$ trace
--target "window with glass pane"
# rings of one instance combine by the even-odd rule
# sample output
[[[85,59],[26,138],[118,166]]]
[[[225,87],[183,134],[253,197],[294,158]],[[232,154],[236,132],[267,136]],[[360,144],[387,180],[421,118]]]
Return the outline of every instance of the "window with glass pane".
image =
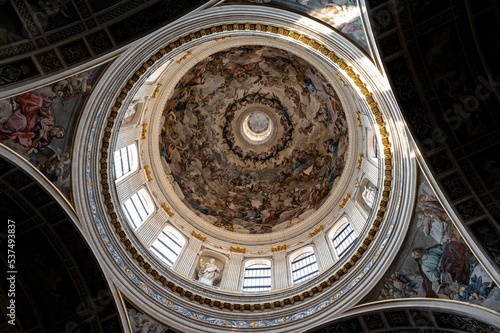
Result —
[[[172,266],[177,259],[185,243],[185,239],[174,229],[168,226],[167,226],[153,243],[151,247],[152,252],[159,257],[159,258],[170,266]]]
[[[137,152],[137,148],[135,144],[132,144],[128,146],[114,152],[114,161],[115,175],[115,179],[118,179],[136,170],[138,166]]]
[[[248,266],[245,270],[244,275],[243,288],[243,292],[250,292],[271,291],[271,268],[269,264],[254,264]]]
[[[293,259],[291,263],[292,271],[292,275],[293,283],[295,284],[303,282],[317,275],[319,271],[314,252],[311,250],[300,255]]]
[[[124,202],[122,206],[124,210],[126,216],[129,221],[136,230],[146,219],[153,212],[154,208],[149,195],[145,189],[141,189]]]
[[[350,225],[349,222],[346,222],[338,229],[333,238],[333,242],[335,250],[340,259],[352,246],[356,242],[357,237]]]

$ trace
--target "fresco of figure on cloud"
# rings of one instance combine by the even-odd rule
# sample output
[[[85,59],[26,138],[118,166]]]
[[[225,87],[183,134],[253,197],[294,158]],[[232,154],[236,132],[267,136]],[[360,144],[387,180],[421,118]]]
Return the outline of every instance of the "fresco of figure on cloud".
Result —
[[[398,252],[401,257],[399,263],[381,285],[375,300],[420,297],[446,299],[465,302],[489,308],[496,311],[500,311],[500,290],[463,239],[427,181],[422,179],[418,187],[416,204],[414,209],[413,220],[408,233],[409,237]]]
[[[52,106],[52,101],[37,94],[30,93],[26,93],[14,99],[16,106],[8,120],[1,124],[0,131],[0,141],[11,140],[21,145],[28,150],[32,148],[39,149],[43,148],[49,144],[53,138],[62,139],[65,133],[64,127],[55,124],[55,118],[51,108]]]
[[[438,244],[443,244],[451,240],[457,240],[459,239],[451,226],[451,221],[448,215],[444,210],[438,200],[434,195],[427,195],[423,194],[418,196],[417,210],[417,225],[418,227],[422,226],[423,233],[427,237],[432,237]]]
[[[244,233],[269,233],[279,225],[284,229],[290,220],[300,221],[306,211],[318,209],[325,201],[343,169],[349,144],[347,123],[343,107],[336,93],[322,74],[306,62],[285,51],[270,47],[244,46],[214,54],[191,69],[175,88],[163,111],[163,123],[160,141],[160,153],[168,164],[169,171],[182,191],[184,203],[210,224],[217,219],[226,230]],[[260,114],[266,121],[262,133],[274,133],[260,145],[245,140],[244,119],[251,119],[250,114]],[[299,141],[301,149],[296,148]]]
[[[0,126],[3,126],[4,123],[8,121],[11,116],[13,112],[13,107],[12,103],[9,98],[6,100],[1,100],[0,103]]]
[[[418,212],[419,221],[421,221],[423,225],[423,232],[426,237],[431,237],[440,244],[443,244],[451,240],[456,240],[456,238],[452,231],[448,217],[445,213],[444,218],[434,212],[430,212],[423,210]]]
[[[353,0],[297,0],[293,1],[289,0],[242,0],[248,2],[256,4],[270,4],[276,7],[299,12],[311,16],[336,29],[343,32],[344,35],[364,50],[369,52],[368,40],[361,19],[361,10],[357,1]],[[226,0],[233,3],[243,2],[240,0]]]
[[[0,142],[12,149],[33,165],[57,187],[66,197],[70,200],[70,182],[71,158],[70,154],[73,134],[83,105],[92,88],[94,82],[104,67],[102,67],[83,72],[56,82],[4,100],[0,100]]]
[[[167,327],[159,323],[155,320],[133,308],[128,308],[128,314],[131,328],[133,333],[165,333],[171,331]]]

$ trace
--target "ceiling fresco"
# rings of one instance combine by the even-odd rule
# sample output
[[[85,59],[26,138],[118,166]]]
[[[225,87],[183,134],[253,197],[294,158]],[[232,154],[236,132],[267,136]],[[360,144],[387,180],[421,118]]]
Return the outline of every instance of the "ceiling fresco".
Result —
[[[244,2],[256,4],[266,4],[293,11],[310,16],[327,24],[333,27],[367,53],[370,52],[366,35],[361,18],[361,10],[357,0],[297,0],[293,1],[287,0],[225,0],[226,3],[234,4]]]
[[[379,288],[375,288],[378,294],[372,297],[369,301],[382,300],[405,299],[417,297],[436,298],[460,301],[491,308],[496,311],[500,311],[500,290],[473,253],[459,233],[453,222],[444,210],[425,178],[420,173],[420,181],[418,191],[418,198],[412,223],[404,246],[400,251],[401,256],[389,272]]]
[[[37,0],[0,0],[0,81],[0,87],[8,89],[13,86],[35,82],[86,63],[96,57],[104,56],[128,42],[135,40],[177,18],[188,10],[195,8],[204,1],[148,0],[107,0],[103,1],[91,0],[78,0],[74,1],[60,0],[41,1]]]
[[[498,153],[500,146],[499,126],[500,122],[500,68],[497,60],[500,56],[500,31],[497,27],[500,23],[499,1],[414,1],[394,7],[394,2],[386,0],[369,0],[367,4],[368,13],[375,29],[375,37],[381,53],[382,61],[409,129],[425,160],[451,208],[465,228],[488,255],[491,264],[498,270],[500,266],[500,252],[498,244],[500,237],[500,157]]]
[[[124,303],[127,313],[128,321],[130,325],[130,332],[135,333],[156,333],[179,332],[159,322],[150,316],[146,314],[141,310],[137,307],[125,299],[124,298]]]
[[[84,104],[100,74],[107,65],[100,66],[40,88],[9,98],[0,101],[0,142],[12,149],[32,164],[62,192],[71,201],[70,187],[71,157],[73,138],[78,120]]]
[[[268,233],[281,224],[299,222],[306,212],[312,212],[324,202],[343,170],[348,142],[348,130],[343,107],[335,91],[322,74],[305,61],[285,51],[268,47],[248,46],[216,53],[193,67],[178,83],[163,111],[164,125],[160,138],[160,153],[168,163],[172,177],[182,190],[185,204],[207,221],[232,231],[247,233]],[[258,133],[267,131],[264,137]]]

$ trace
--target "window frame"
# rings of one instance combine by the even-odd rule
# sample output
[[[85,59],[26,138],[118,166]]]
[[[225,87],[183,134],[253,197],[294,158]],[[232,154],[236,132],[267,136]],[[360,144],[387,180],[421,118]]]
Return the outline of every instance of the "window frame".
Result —
[[[289,258],[290,270],[292,281],[294,285],[303,283],[313,278],[319,274],[319,268],[315,252],[313,246],[307,246],[293,253]],[[307,259],[313,257],[315,261],[309,261],[304,265],[298,267],[294,267],[294,265]],[[312,270],[302,275],[300,275],[302,271],[310,269],[308,268],[312,268]]]
[[[113,166],[115,174],[115,181],[118,182],[137,170],[139,166],[138,149],[136,143],[131,144],[118,150],[115,150],[113,158]],[[129,170],[125,171],[124,165],[127,164],[128,169]],[[118,171],[118,165],[121,168]],[[119,155],[117,158],[117,154]]]
[[[339,259],[343,257],[353,246],[357,242],[358,236],[352,227],[349,221],[345,218],[337,222],[338,227],[330,233],[329,239],[331,240],[335,253]],[[342,240],[336,243],[336,239],[342,236],[346,229],[350,229]],[[339,252],[339,248],[345,242],[350,240],[350,242],[347,246],[343,246],[343,247]]]
[[[183,249],[186,244],[186,238],[177,230],[173,226],[168,225],[163,229],[154,242],[150,245],[150,251],[163,262],[171,268],[175,263],[179,257]],[[163,249],[154,246],[159,243],[163,244]],[[172,255],[167,255],[162,252],[166,249]],[[175,248],[171,247],[171,243],[176,244]],[[167,238],[172,242],[166,242]],[[173,235],[172,236],[177,239],[174,239],[169,235]]]
[[[243,293],[249,293],[270,292],[272,288],[272,280],[271,261],[267,259],[260,259],[256,260],[249,260],[245,262],[245,267],[243,272],[242,287],[241,289]],[[248,276],[246,272],[250,272],[255,271],[257,275],[259,270],[264,270],[268,272],[268,275],[258,276]],[[263,280],[268,279],[269,283],[264,285],[254,284],[247,285],[244,281],[256,281]],[[261,267],[250,268],[253,266],[265,266]]]
[[[145,188],[141,188],[127,199],[123,201],[121,205],[123,212],[130,225],[136,230],[150,217],[155,210],[155,206],[153,202],[151,197],[148,192]],[[131,209],[133,208],[135,212]],[[138,217],[139,219],[135,218]]]

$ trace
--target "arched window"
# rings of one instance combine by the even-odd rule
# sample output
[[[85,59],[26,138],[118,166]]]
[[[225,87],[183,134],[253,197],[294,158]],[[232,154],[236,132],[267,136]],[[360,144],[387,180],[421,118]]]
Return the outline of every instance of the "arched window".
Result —
[[[380,158],[379,157],[379,151],[377,137],[375,136],[371,130],[368,130],[366,135],[367,145],[367,157],[374,159]]]
[[[247,262],[244,274],[243,287],[243,292],[250,292],[271,291],[271,268],[269,260],[260,260],[258,261],[251,261]]]
[[[138,169],[138,156],[137,147],[134,143],[128,146],[120,149],[114,152],[114,159],[115,179],[117,180],[129,174],[134,171]]]
[[[139,227],[154,210],[154,205],[147,191],[143,188],[142,188],[128,199],[122,204],[123,209],[128,220],[135,229]]]
[[[151,251],[158,257],[168,265],[172,266],[177,259],[185,243],[185,238],[175,229],[170,226],[166,226],[159,236],[153,243],[151,246]]]
[[[317,275],[319,270],[318,267],[314,252],[311,246],[306,248],[298,251],[290,257],[291,259],[292,278],[294,285],[305,281]]]
[[[339,258],[341,258],[352,246],[356,242],[357,237],[354,231],[351,227],[349,222],[346,222],[340,226],[340,227],[335,233],[332,239],[335,250]]]

